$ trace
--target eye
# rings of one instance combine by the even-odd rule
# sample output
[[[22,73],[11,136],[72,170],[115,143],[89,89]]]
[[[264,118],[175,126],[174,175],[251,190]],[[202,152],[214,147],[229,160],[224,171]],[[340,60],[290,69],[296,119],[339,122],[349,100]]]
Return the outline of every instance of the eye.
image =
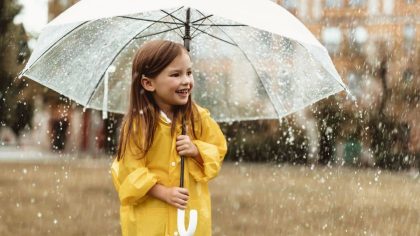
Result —
[[[179,73],[172,73],[174,74],[170,74],[170,77],[179,77]]]
[[[193,75],[192,74],[192,71],[188,71],[187,74],[189,76]]]

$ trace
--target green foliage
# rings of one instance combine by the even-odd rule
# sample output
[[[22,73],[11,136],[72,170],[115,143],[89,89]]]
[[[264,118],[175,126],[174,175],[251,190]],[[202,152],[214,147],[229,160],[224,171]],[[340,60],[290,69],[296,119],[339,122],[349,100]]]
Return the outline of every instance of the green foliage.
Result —
[[[303,163],[307,163],[308,159],[308,141],[306,136],[304,135],[303,130],[295,126],[292,120],[282,119],[280,123],[279,120],[267,120],[249,121],[235,122],[231,124],[225,123],[221,125],[223,131],[228,141],[228,153],[226,159],[234,161],[269,162],[288,162],[294,164]]]
[[[346,119],[347,113],[346,115],[341,107],[340,108],[341,101],[338,101],[337,96],[332,96],[329,98],[324,100],[317,103],[313,109],[315,118],[317,119],[319,134],[320,132],[319,151],[319,162],[322,164],[329,164],[333,162],[335,158],[336,154],[336,145],[337,139],[341,132],[341,128],[343,123]]]
[[[397,170],[409,168],[414,164],[415,156],[409,153],[408,148],[409,134],[410,132],[408,124],[392,120],[383,116],[377,116],[370,121],[372,129],[371,133],[372,137],[372,142],[371,147],[375,155],[375,165],[382,168]]]
[[[32,115],[33,106],[31,101],[25,101],[23,94],[23,90],[28,84],[23,80],[17,79],[17,75],[23,67],[23,64],[29,56],[29,49],[27,45],[27,37],[22,25],[15,25],[13,22],[14,17],[18,14],[22,7],[14,0],[0,0],[0,125],[12,127],[16,134],[18,134],[25,127],[30,124],[30,122]]]

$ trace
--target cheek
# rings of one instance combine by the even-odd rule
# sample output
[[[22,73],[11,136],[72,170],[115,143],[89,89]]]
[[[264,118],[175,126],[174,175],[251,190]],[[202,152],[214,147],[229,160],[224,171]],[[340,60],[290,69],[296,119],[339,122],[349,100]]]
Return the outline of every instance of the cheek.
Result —
[[[191,89],[194,87],[195,83],[194,79],[192,77],[191,84]]]

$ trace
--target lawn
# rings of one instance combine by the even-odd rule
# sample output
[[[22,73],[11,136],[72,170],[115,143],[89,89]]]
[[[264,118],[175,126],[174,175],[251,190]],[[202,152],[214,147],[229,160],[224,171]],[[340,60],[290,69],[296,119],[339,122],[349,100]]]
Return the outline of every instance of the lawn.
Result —
[[[391,172],[375,169],[358,169],[343,167],[296,166],[226,162],[219,176],[211,182],[213,214],[213,235],[381,235],[420,235],[420,180],[405,172]],[[113,188],[109,172],[110,159],[65,160],[13,163],[15,162],[0,162],[0,235],[119,235],[118,208],[118,200]]]

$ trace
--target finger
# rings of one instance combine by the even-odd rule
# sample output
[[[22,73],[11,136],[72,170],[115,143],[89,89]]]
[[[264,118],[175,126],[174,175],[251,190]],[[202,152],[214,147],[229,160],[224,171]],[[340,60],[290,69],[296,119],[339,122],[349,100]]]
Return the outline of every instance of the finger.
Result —
[[[187,195],[181,195],[179,198],[186,202],[189,200],[189,196]]]
[[[178,152],[183,151],[184,151],[188,148],[185,147],[185,145],[181,145],[183,146],[176,147],[176,149]]]
[[[187,205],[187,201],[179,198],[176,200],[176,203],[182,206],[186,206]]]
[[[181,135],[177,137],[177,141],[185,141],[190,142],[191,139],[190,138],[188,135]]]
[[[185,205],[175,204],[175,207],[179,209],[185,210],[186,209],[186,205],[184,206]]]
[[[187,157],[191,156],[191,151],[187,149],[188,150],[182,150],[177,153],[181,156]]]
[[[188,136],[186,135],[181,135],[177,136],[177,140],[176,138],[177,141],[182,140],[184,140],[188,138]]]
[[[181,144],[176,146],[177,150],[182,150],[185,144]]]
[[[177,194],[177,198],[183,200],[184,201],[188,201],[189,197],[189,195],[187,194],[181,193],[180,192],[178,196]]]
[[[186,143],[183,141],[177,141],[176,143],[176,147],[178,147],[183,145]]]
[[[178,192],[183,194],[189,196],[189,194],[188,189],[184,188],[178,188],[178,190],[177,188]]]
[[[180,151],[189,149],[190,145],[186,144],[182,144],[184,145],[177,146],[177,151]]]
[[[176,142],[176,146],[178,146],[188,144],[191,142],[188,140],[182,139],[184,140],[180,140]]]
[[[178,192],[173,196],[180,199],[187,200],[189,196],[187,193],[183,192]]]

